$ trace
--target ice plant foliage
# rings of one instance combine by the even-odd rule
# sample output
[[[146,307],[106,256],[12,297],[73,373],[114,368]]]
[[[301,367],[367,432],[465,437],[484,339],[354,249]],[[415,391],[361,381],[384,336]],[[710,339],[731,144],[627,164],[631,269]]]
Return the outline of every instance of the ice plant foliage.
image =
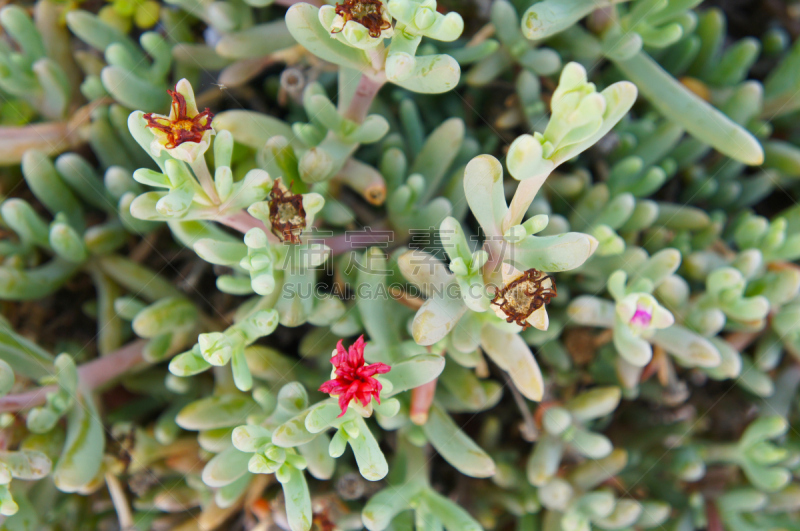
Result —
[[[800,208],[783,200],[800,195],[800,51],[791,2],[775,2],[753,17],[751,3],[690,0],[254,0],[69,2],[38,0],[0,8],[0,515],[0,528],[75,531],[175,529],[506,531],[780,530],[800,528],[800,402]]]
[[[352,400],[360,403],[362,407],[368,408],[373,398],[380,404],[380,393],[383,388],[381,382],[374,377],[377,374],[385,374],[392,370],[390,366],[380,362],[369,364],[365,363],[364,356],[365,341],[362,334],[346,351],[343,345],[343,340],[339,340],[330,360],[334,368],[331,379],[320,386],[319,390],[338,398],[338,403],[341,410],[340,417],[346,413]]]

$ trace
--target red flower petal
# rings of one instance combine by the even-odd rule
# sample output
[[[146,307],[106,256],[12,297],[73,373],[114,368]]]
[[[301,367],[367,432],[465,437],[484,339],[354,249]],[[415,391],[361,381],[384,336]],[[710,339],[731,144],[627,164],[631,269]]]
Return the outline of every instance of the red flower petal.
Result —
[[[363,335],[345,350],[342,339],[336,345],[336,354],[331,357],[331,362],[335,368],[335,378],[324,383],[320,386],[319,390],[338,398],[339,405],[342,411],[339,417],[346,413],[350,402],[354,399],[366,408],[373,397],[380,404],[380,393],[383,385],[372,375],[389,373],[391,366],[382,363],[366,364],[364,358],[365,341]]]

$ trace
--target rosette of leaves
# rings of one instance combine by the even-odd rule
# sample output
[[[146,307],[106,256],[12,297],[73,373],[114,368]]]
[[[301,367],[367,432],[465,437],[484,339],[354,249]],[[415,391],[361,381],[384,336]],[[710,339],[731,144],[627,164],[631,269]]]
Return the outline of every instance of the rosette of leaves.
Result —
[[[430,525],[450,531],[463,530],[479,530],[484,528],[464,508],[437,492],[430,484],[429,457],[422,448],[405,438],[400,438],[397,463],[403,468],[391,476],[390,485],[371,497],[362,510],[362,520],[365,527],[371,531],[380,531],[396,526]]]
[[[488,191],[498,179],[495,170],[490,173],[492,182],[485,181],[488,168],[478,167],[476,158],[475,172],[470,173],[468,166],[465,182],[468,200],[474,198],[475,205],[469,204],[488,236],[501,237],[518,246],[525,247],[521,242],[528,234],[526,230],[518,228],[531,204],[550,173],[564,162],[576,156],[590,147],[611,130],[630,108],[636,97],[636,88],[629,83],[621,82],[611,86],[601,93],[597,93],[594,84],[587,82],[585,69],[576,63],[568,63],[562,71],[559,83],[551,102],[552,114],[544,133],[536,133],[519,137],[510,146],[507,161],[509,171],[514,178],[521,181],[508,208],[504,209],[497,198],[496,205],[478,207],[472,187],[483,187]],[[502,184],[502,170],[499,177]]]
[[[527,476],[530,483],[537,487],[541,487],[553,479],[560,466],[563,454],[568,447],[573,452],[589,459],[601,459],[606,457],[612,452],[613,447],[609,439],[603,435],[592,431],[588,426],[592,421],[611,414],[618,406],[621,395],[619,388],[611,387],[599,387],[582,393],[571,399],[562,406],[556,405],[547,408],[542,417],[542,430],[527,463]]]
[[[784,261],[792,262],[800,258],[800,239],[789,227],[787,218],[780,216],[770,221],[763,217],[747,212],[731,223],[731,232],[733,241],[740,250],[744,251],[753,249],[760,251],[763,262],[767,264]]]
[[[700,454],[706,465],[727,464],[738,466],[752,485],[763,492],[776,492],[786,487],[791,479],[791,473],[784,464],[792,461],[790,450],[769,441],[782,438],[788,429],[787,421],[779,416],[771,415],[761,417],[752,422],[744,431],[738,443],[718,444],[711,443],[700,448]]]
[[[767,109],[766,87],[775,87],[777,71],[769,76],[766,83],[745,79],[756,60],[779,52],[782,47],[780,33],[767,32],[760,41],[752,37],[732,41],[728,46],[722,46],[727,25],[725,15],[718,9],[709,9],[697,14],[686,13],[696,19],[696,28],[690,32],[684,31],[680,39],[662,51],[659,61],[665,70],[680,81],[682,85],[702,99],[713,104],[734,122],[747,129],[763,143],[767,171],[753,175],[746,171],[743,163],[730,160],[710,160],[704,157],[710,152],[712,142],[686,138],[673,152],[680,169],[688,169],[686,175],[691,183],[684,192],[683,199],[692,202],[701,202],[728,210],[755,203],[767,196],[777,185],[782,186],[792,173],[791,152],[786,143],[768,137],[774,134],[772,121],[786,109]]]
[[[596,28],[603,54],[612,61],[625,77],[637,85],[642,94],[666,118],[676,123],[699,140],[736,160],[752,165],[762,164],[764,157],[764,151],[757,139],[743,127],[707,102],[673,77],[642,49],[645,45],[653,49],[665,48],[678,42],[684,35],[692,33],[697,25],[697,16],[690,10],[696,2],[667,2],[654,6],[646,0],[620,4],[608,2],[609,16]],[[539,3],[528,9],[522,19],[522,29],[528,39],[537,40],[557,34],[567,29],[578,20],[590,14],[598,5],[582,0],[561,4],[553,0]],[[735,80],[738,72],[747,71],[748,60],[736,55],[742,51],[731,52],[730,65],[719,63],[720,75],[726,74]],[[710,54],[714,53],[715,44],[709,40],[697,61],[711,59]],[[751,50],[744,52],[745,57],[753,55]]]
[[[388,473],[388,464],[378,446],[377,440],[364,421],[366,410],[353,406],[343,413],[336,399],[327,399],[298,411],[299,415],[293,416],[278,425],[272,435],[272,442],[283,448],[294,448],[314,440],[319,436],[326,452],[334,459],[341,456],[348,445],[353,450],[361,475],[370,481],[378,481]],[[371,405],[376,413],[389,417],[396,415],[400,405],[396,399],[391,399],[394,390],[387,376],[383,375],[379,377],[383,385],[380,404]],[[332,438],[327,435],[329,429],[336,430]]]
[[[795,485],[790,485],[781,491],[769,494],[750,488],[742,488],[732,489],[719,497],[715,502],[722,522],[731,529],[748,531],[760,528],[778,527],[790,524],[792,518],[791,513],[797,509],[798,500],[798,491]]]
[[[311,528],[312,512],[311,500],[304,473],[306,469],[314,476],[320,479],[330,479],[334,468],[334,460],[326,454],[326,437],[320,437],[316,442],[309,440],[299,448],[278,446],[273,442],[275,429],[307,407],[309,397],[300,383],[290,383],[283,387],[276,398],[272,398],[272,411],[265,410],[253,424],[241,425],[235,428],[232,434],[233,446],[210,461],[203,473],[206,484],[221,484],[233,479],[228,473],[228,466],[232,459],[237,463],[235,474],[250,478],[252,474],[275,474],[276,479],[281,483],[286,501],[285,505],[290,528],[294,531],[304,531]]]
[[[463,172],[463,151],[468,149],[468,141],[465,137],[465,126],[462,120],[454,118],[445,121],[424,137],[419,130],[424,126],[419,119],[419,110],[410,99],[401,103],[400,115],[409,132],[415,132],[406,138],[403,147],[390,146],[391,139],[386,139],[379,167],[386,180],[388,192],[387,204],[388,220],[397,233],[402,234],[428,230],[432,227],[438,227],[447,216],[453,214],[453,202],[463,203],[461,191],[451,184],[458,181],[455,177]]]
[[[59,9],[48,1],[37,4],[36,21],[32,20],[22,7],[14,5],[5,6],[0,13],[0,23],[7,35],[13,39],[18,47],[16,51],[9,42],[0,47],[0,63],[4,67],[0,78],[0,90],[10,96],[26,102],[45,119],[54,120],[64,119],[74,103],[77,74],[77,69],[73,59],[68,53],[68,35],[57,23]]]
[[[183,445],[184,451],[207,452],[214,454],[205,464],[199,481],[189,489],[189,496],[196,497],[196,491],[207,493],[209,488],[214,489],[213,500],[221,507],[229,507],[235,503],[253,480],[253,475],[248,472],[249,455],[238,450],[232,445],[231,434],[235,427],[252,419],[264,419],[277,410],[278,398],[265,387],[259,387],[247,394],[230,387],[222,387],[214,394],[193,400],[181,408],[173,418],[178,427],[190,431],[198,432],[196,445]],[[162,448],[143,437],[134,451],[134,455],[142,458],[142,464],[151,463],[170,453],[170,444]],[[290,394],[295,388],[304,393],[302,385],[295,383],[286,386],[287,390],[281,396],[283,404],[292,407],[294,397]],[[174,445],[181,448],[180,439]],[[146,446],[155,447],[150,450]]]
[[[596,248],[597,240],[584,234],[572,233],[543,237],[533,236],[547,225],[547,218],[538,215],[521,225],[522,218],[548,174],[560,163],[587,148],[614,125],[632,104],[630,87],[622,84],[609,90],[604,96],[594,93],[594,86],[586,83],[584,69],[573,63],[566,67],[554,101],[554,113],[545,135],[522,137],[513,144],[509,153],[509,165],[514,176],[523,179],[509,208],[506,203],[503,187],[503,172],[499,161],[488,156],[476,157],[465,169],[464,190],[470,209],[486,234],[485,251],[474,254],[470,251],[462,231],[455,220],[445,220],[440,232],[454,266],[455,278],[449,280],[447,275],[437,278],[436,292],[417,313],[414,331],[415,340],[421,344],[433,344],[449,333],[470,305],[472,310],[481,313],[488,309],[488,298],[484,289],[463,289],[467,286],[479,288],[500,273],[498,265],[506,261],[520,270],[534,269],[547,272],[564,271],[580,266]],[[525,346],[521,353],[533,382],[542,380],[537,368],[530,364],[532,357],[524,355]],[[444,289],[446,285],[464,276],[457,296]],[[539,384],[524,386],[532,397],[541,396],[535,389]],[[479,341],[474,336],[469,342],[476,348]],[[493,351],[503,351],[499,344]],[[609,101],[613,108],[605,108]]]
[[[274,183],[267,173],[260,170],[252,170],[247,179],[234,184],[231,168],[224,163],[226,153],[229,159],[233,145],[231,136],[222,131],[216,144],[220,162],[215,171],[213,186],[202,187],[196,175],[184,161],[172,158],[167,155],[156,160],[163,166],[161,173],[143,167],[136,171],[133,176],[140,184],[165,189],[165,192],[150,192],[140,195],[132,201],[131,210],[134,216],[140,219],[155,221],[208,220],[220,219],[238,212],[258,201],[267,197]],[[143,140],[143,145],[148,151],[153,138],[152,134],[146,131],[145,125],[136,123],[136,134],[141,136],[151,135]],[[204,160],[198,161],[202,156],[192,161],[198,166],[206,164]],[[201,175],[210,175],[208,168]],[[216,201],[211,198],[215,195]]]
[[[133,169],[143,160],[137,157],[138,150],[129,150],[134,144],[124,124],[127,111],[116,105],[107,106],[110,91],[119,103],[128,107],[165,103],[164,80],[171,66],[170,45],[160,35],[150,32],[144,38],[144,47],[151,56],[158,58],[150,68],[145,68],[146,54],[124,34],[85,11],[67,11],[67,7],[48,1],[38,2],[31,21],[25,12],[15,6],[7,10],[5,18],[6,29],[18,42],[19,48],[6,47],[0,54],[6,64],[11,85],[1,89],[17,96],[50,121],[5,131],[12,140],[5,143],[0,154],[0,164],[19,164],[25,149],[35,149],[53,155],[89,142],[104,167],[115,165]],[[73,50],[68,30],[63,23],[68,18],[69,28],[101,53],[107,51],[109,67],[87,50]],[[108,88],[103,85],[101,70],[105,77]],[[79,108],[85,97],[90,103]]]
[[[483,86],[491,82],[515,65],[519,65],[534,75],[547,76],[556,73],[561,66],[561,57],[554,49],[536,46],[526,39],[521,30],[520,20],[513,5],[505,0],[499,0],[492,3],[491,7],[490,20],[494,27],[497,40],[487,39],[479,43],[474,43],[452,52],[462,65],[474,63],[465,76],[466,83],[473,86]]]
[[[66,15],[67,24],[70,30],[88,45],[104,55],[105,64],[99,72],[91,72],[81,85],[81,91],[88,100],[95,100],[109,96],[128,109],[158,109],[166,107],[169,103],[167,78],[170,73],[172,62],[171,45],[165,37],[156,32],[144,32],[140,39],[141,48],[128,36],[115,27],[109,25],[92,13],[80,10],[73,10]]]
[[[148,305],[140,299],[151,303],[164,299],[161,307],[151,310],[156,317],[143,318],[134,325],[134,331],[142,337],[155,340],[146,346],[147,358],[158,359],[183,347],[196,323],[197,315],[193,307],[178,290],[157,273],[118,254],[126,243],[128,231],[146,233],[153,229],[152,223],[133,219],[128,210],[130,202],[140,188],[127,171],[118,167],[109,168],[103,180],[85,159],[73,153],[63,154],[53,163],[44,154],[31,150],[24,157],[23,175],[37,198],[54,216],[49,223],[24,199],[12,198],[5,201],[0,208],[3,220],[19,236],[17,241],[5,240],[7,262],[3,269],[6,280],[3,299],[22,300],[54,292],[80,271],[90,274],[97,293],[96,309],[91,310],[98,321],[98,350],[103,353],[111,352],[123,344],[129,332],[124,325],[123,318],[134,321],[137,313]],[[96,219],[95,211],[103,212],[104,220],[87,227],[87,219]],[[130,293],[130,306],[123,299],[123,289]],[[44,262],[47,255],[52,257]]]
[[[81,97],[79,90],[81,75],[69,43],[69,33],[60,22],[64,7],[54,2],[37,2],[31,17],[25,7],[10,5],[3,8],[0,20],[6,39],[0,47],[0,91],[3,101],[0,112],[4,141],[0,147],[0,166],[19,165],[25,150],[36,149],[50,155],[57,154],[81,144],[86,140],[78,132],[89,120],[90,109],[86,107],[79,108]]]
[[[664,293],[670,293],[668,306],[677,311],[688,304],[688,287],[678,278],[673,276],[680,263],[680,253],[674,249],[664,249],[637,266],[636,272],[630,276],[622,270],[613,273],[608,279],[608,290],[616,303],[592,296],[579,296],[571,302],[568,312],[572,320],[580,324],[613,329],[613,343],[620,356],[617,365],[618,376],[627,389],[636,389],[641,369],[652,360],[654,344],[673,356],[682,366],[712,368],[719,366],[722,360],[719,350],[709,341],[686,326],[675,323],[674,313],[664,307],[652,294],[656,291],[662,298]],[[739,369],[734,369],[728,377],[736,377]]]
[[[145,168],[136,171],[133,176],[142,184],[168,189],[166,192],[150,192],[140,195],[131,202],[131,212],[136,218],[148,220],[168,220],[171,229],[179,241],[195,249],[202,258],[212,263],[232,267],[233,273],[218,278],[218,286],[225,291],[237,294],[255,293],[262,295],[276,294],[276,271],[286,271],[284,284],[313,285],[313,269],[327,259],[327,249],[324,245],[302,241],[300,235],[313,224],[314,217],[323,207],[324,199],[317,193],[295,195],[281,182],[272,180],[264,170],[252,169],[239,181],[235,181],[231,164],[234,144],[232,134],[220,130],[213,142],[215,166],[213,178],[203,155],[211,141],[207,128],[213,127],[207,122],[196,126],[198,135],[176,146],[151,131],[152,126],[141,112],[134,112],[129,119],[129,126],[134,137],[160,167],[161,173]],[[183,120],[197,120],[197,111],[191,86],[184,79],[176,88],[177,98],[182,97],[188,111],[187,117],[175,116],[157,118],[173,128]],[[236,227],[246,232],[243,243],[212,225],[211,220]],[[289,308],[282,312],[284,323],[302,324],[308,315],[291,320],[286,315],[300,298],[296,297],[285,303]],[[314,301],[305,297],[305,304]]]
[[[320,8],[301,2],[289,9],[286,20],[289,30],[297,41],[316,56],[340,66],[362,72],[362,87],[376,92],[386,80],[414,92],[429,93],[445,92],[456,86],[460,77],[460,67],[454,58],[444,54],[416,56],[422,37],[448,42],[457,39],[463,30],[463,21],[457,13],[442,14],[437,12],[435,0],[420,2],[409,0],[347,0],[338,8],[327,6]],[[377,26],[373,27],[367,14],[374,12]],[[387,38],[391,39],[388,47],[384,42]]]
[[[142,184],[167,189],[167,192],[151,192],[138,196],[131,204],[131,213],[139,219],[172,221],[206,219],[221,219],[236,213],[267,197],[274,183],[264,170],[252,170],[241,182],[234,182],[231,162],[233,139],[229,133],[221,132],[214,143],[215,165],[213,177],[204,156],[205,151],[209,149],[214,131],[209,113],[199,114],[191,85],[184,79],[175,88],[170,116],[154,116],[138,111],[131,114],[127,122],[131,133],[141,147],[158,165],[160,173],[144,167],[134,172],[134,178]],[[187,127],[186,136],[180,136],[183,127]],[[182,109],[177,115],[174,109]]]
[[[758,330],[764,328],[764,321],[770,309],[769,299],[760,295],[749,297],[745,295],[747,288],[747,281],[740,270],[732,267],[718,267],[706,279],[706,289],[703,295],[691,304],[687,318],[687,322],[693,323],[693,328],[707,337],[715,335],[723,329]]]
[[[388,474],[388,464],[373,434],[363,418],[374,412],[388,419],[397,414],[401,404],[393,396],[434,379],[444,364],[441,356],[421,354],[394,365],[388,373],[378,377],[382,385],[379,404],[370,404],[369,411],[353,402],[345,413],[336,398],[327,399],[309,406],[306,391],[297,383],[285,385],[279,393],[274,411],[262,420],[255,418],[250,424],[237,427],[233,433],[233,443],[236,449],[250,456],[246,468],[252,473],[274,473],[283,486],[287,500],[286,504],[291,530],[307,530],[310,526],[311,503],[302,470],[307,467],[310,473],[320,479],[328,479],[333,475],[336,459],[343,455],[347,446],[352,449],[360,472],[368,481],[378,481]],[[332,438],[326,432],[334,428],[336,432]]]
[[[66,493],[92,493],[101,483],[104,472],[103,453],[105,446],[104,429],[92,397],[85,392],[80,381],[80,377],[73,360],[67,353],[51,359],[52,374],[41,379],[43,383],[55,382],[55,388],[47,393],[45,405],[30,410],[27,415],[26,424],[29,431],[28,441],[19,452],[7,452],[6,479],[0,488],[3,494],[0,508],[11,511],[2,514],[11,514],[17,511],[8,491],[8,484],[11,478],[37,479],[51,474],[55,487]],[[66,416],[66,435],[60,420]],[[56,463],[51,472],[51,461]],[[48,439],[56,444],[48,444]],[[39,434],[48,434],[44,438]]]
[[[558,526],[566,531],[587,531],[595,528],[616,530],[637,526],[644,528],[657,528],[665,522],[669,516],[669,506],[662,502],[642,502],[629,498],[619,497],[609,488],[599,486],[605,481],[625,468],[628,457],[624,450],[616,449],[605,458],[587,461],[573,468],[565,478],[556,477],[538,488],[539,499],[545,512],[541,520],[544,526]]]
[[[188,351],[173,358],[170,363],[170,372],[181,377],[191,376],[205,371],[211,368],[225,366],[230,363],[235,386],[242,391],[249,391],[253,386],[253,379],[245,354],[245,349],[260,338],[271,334],[278,326],[278,312],[273,309],[252,311],[241,317],[239,321],[224,331],[203,333],[198,336],[198,342]]]
[[[356,304],[363,326],[372,339],[367,345],[365,356],[368,361],[389,364],[393,370],[380,377],[391,381],[392,391],[398,398],[401,407],[391,417],[383,415],[379,410],[375,416],[382,429],[410,434],[420,447],[428,441],[445,460],[464,474],[473,477],[490,477],[495,471],[494,461],[459,426],[447,412],[482,409],[499,400],[501,391],[499,386],[481,382],[468,370],[447,362],[438,349],[432,352],[413,341],[403,341],[404,335],[398,327],[397,310],[389,298],[379,297],[362,297]],[[359,273],[357,281],[363,293],[382,293],[388,289],[387,261],[377,248],[371,250],[370,270]],[[441,387],[429,374],[441,377]],[[412,390],[411,394],[399,394],[401,390]],[[398,267],[403,270],[402,256]],[[465,358],[470,356],[460,356],[459,364]]]
[[[508,373],[522,394],[532,400],[541,400],[544,388],[541,372],[530,348],[516,332],[521,328],[515,324],[510,325],[501,320],[491,311],[476,312],[468,306],[459,286],[458,276],[449,271],[446,265],[432,255],[419,251],[409,251],[399,257],[399,267],[405,277],[427,298],[417,312],[412,325],[412,333],[415,341],[422,345],[433,345],[447,338],[450,346],[448,352],[462,364],[475,366],[481,358],[476,356],[479,347],[500,367]],[[484,294],[483,281],[479,270],[471,274],[467,271],[467,277],[474,277],[472,284],[466,285],[468,289]],[[476,251],[478,261],[481,251]]]
[[[261,113],[237,110],[220,113],[215,119],[214,124],[216,128],[229,130],[237,142],[257,150],[257,159],[262,166],[274,175],[283,175],[287,182],[306,183],[310,186],[334,179],[347,184],[361,194],[371,203],[379,205],[384,202],[386,195],[384,179],[378,171],[352,157],[360,145],[377,142],[385,135],[389,128],[387,120],[380,115],[367,115],[369,104],[372,100],[370,96],[361,116],[348,113],[348,102],[355,98],[354,94],[342,95],[338,102],[338,110],[319,83],[310,83],[303,92],[303,105],[309,122],[298,122],[291,125]],[[345,84],[349,79],[344,69],[340,74],[340,81]]]

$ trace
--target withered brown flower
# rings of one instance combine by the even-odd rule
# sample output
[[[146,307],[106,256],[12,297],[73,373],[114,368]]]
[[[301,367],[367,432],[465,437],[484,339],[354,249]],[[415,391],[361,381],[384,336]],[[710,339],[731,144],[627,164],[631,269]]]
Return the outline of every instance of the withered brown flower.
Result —
[[[526,329],[532,325],[531,317],[535,312],[540,311],[545,313],[539,321],[546,323],[547,319],[544,306],[557,296],[557,291],[554,279],[543,272],[533,268],[512,277],[503,288],[497,291],[491,303],[497,315],[505,319],[509,323],[513,322]]]
[[[362,25],[368,29],[370,37],[375,38],[380,37],[383,31],[392,27],[391,22],[384,16],[383,7],[381,0],[346,0],[342,3],[335,4],[335,12],[344,19],[345,24],[352,20]],[[332,33],[339,33],[343,28],[332,30]]]
[[[312,527],[312,531],[335,531],[337,528],[336,524],[332,520],[329,514],[329,511],[322,511],[320,512],[316,512],[313,514]]]
[[[211,130],[211,123],[214,116],[207,107],[202,113],[188,108],[186,98],[176,90],[167,90],[172,99],[171,111],[168,117],[152,113],[142,115],[147,122],[146,126],[160,133],[160,139],[166,149],[172,149],[186,142],[200,142],[205,132]]]
[[[301,243],[300,236],[306,226],[306,213],[303,206],[303,196],[299,194],[294,194],[282,183],[281,179],[277,179],[274,184],[269,201],[269,217],[272,233],[276,235],[281,241],[293,243]]]

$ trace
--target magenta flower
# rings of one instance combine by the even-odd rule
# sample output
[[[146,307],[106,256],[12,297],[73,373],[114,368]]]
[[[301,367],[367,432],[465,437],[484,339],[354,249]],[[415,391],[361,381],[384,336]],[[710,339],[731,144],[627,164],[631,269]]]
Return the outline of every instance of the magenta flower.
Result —
[[[649,326],[652,320],[652,311],[642,305],[638,305],[634,314],[630,319],[630,323],[636,325],[640,326],[645,327]]]
[[[336,346],[336,355],[332,356],[331,362],[335,368],[335,378],[328,381],[321,385],[319,389],[321,392],[328,393],[333,397],[337,397],[342,412],[339,417],[343,416],[347,411],[350,401],[354,399],[360,402],[362,406],[367,407],[373,396],[380,405],[380,392],[383,386],[373,375],[378,374],[384,374],[390,371],[391,367],[382,363],[365,364],[364,351],[365,342],[363,335],[345,351],[341,339]]]
[[[647,293],[631,293],[617,301],[616,310],[617,314],[634,335],[636,337],[650,338],[655,330],[669,328],[674,322],[674,317],[668,310],[661,306],[653,296]]]

